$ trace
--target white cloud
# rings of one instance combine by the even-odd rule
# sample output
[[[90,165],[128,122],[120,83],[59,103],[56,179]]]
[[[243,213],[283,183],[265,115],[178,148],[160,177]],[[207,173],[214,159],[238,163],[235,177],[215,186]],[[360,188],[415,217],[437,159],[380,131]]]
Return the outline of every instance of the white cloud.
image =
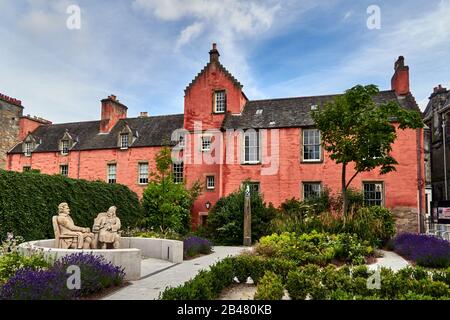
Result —
[[[197,37],[198,37],[200,33],[204,30],[204,24],[201,22],[196,22],[182,30],[177,40],[176,47],[177,50],[182,46],[188,43]]]

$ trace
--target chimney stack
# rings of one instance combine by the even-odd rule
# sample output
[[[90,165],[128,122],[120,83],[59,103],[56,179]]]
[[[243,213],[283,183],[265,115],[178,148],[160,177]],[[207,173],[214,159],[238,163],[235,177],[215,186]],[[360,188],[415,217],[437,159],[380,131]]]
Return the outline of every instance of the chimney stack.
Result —
[[[148,112],[140,112],[140,116],[138,117],[145,118],[143,117],[148,117]]]
[[[108,98],[101,100],[101,114],[100,129],[100,133],[109,133],[111,129],[115,126],[118,121],[127,117],[127,108],[124,104],[120,103],[115,95],[109,95]]]
[[[217,49],[217,45],[218,44],[214,43],[212,45],[212,50],[209,51],[210,57],[210,63],[214,63],[212,62],[218,63],[219,61],[219,57],[220,55],[218,50]]]
[[[409,75],[409,67],[404,65],[404,58],[403,56],[399,56],[399,57],[395,63],[394,68],[395,71],[393,76],[391,80],[391,89],[395,91],[398,96],[405,95],[409,93],[410,92]]]

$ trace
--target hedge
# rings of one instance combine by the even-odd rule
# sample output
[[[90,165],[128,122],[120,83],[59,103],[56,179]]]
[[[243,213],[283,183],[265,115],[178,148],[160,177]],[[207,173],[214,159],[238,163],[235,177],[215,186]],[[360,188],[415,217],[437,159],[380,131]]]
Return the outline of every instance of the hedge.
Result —
[[[91,228],[95,217],[99,212],[103,212],[113,205],[117,207],[117,215],[121,219],[122,229],[136,226],[143,217],[142,210],[137,195],[124,185],[116,184],[109,184],[99,181],[91,182],[84,180],[71,179],[60,175],[46,175],[33,172],[22,173],[0,170],[0,238],[4,238],[7,232],[12,232],[16,235],[22,236],[26,241],[39,239],[54,238],[52,223],[52,217],[58,213],[58,205],[62,202],[67,202],[71,210],[71,215],[76,225]]]

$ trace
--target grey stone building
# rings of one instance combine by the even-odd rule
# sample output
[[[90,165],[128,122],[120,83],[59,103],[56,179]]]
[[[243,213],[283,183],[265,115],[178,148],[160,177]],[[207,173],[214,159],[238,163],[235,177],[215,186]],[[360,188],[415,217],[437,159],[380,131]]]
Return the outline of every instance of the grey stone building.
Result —
[[[0,169],[5,169],[6,165],[6,155],[7,151],[11,149],[15,144],[19,142],[20,123],[20,119],[23,115],[23,107],[20,100],[15,99],[2,94],[0,94]]]
[[[450,200],[450,186],[449,182],[450,176],[450,110],[450,91],[440,85],[434,89],[423,115],[427,130],[424,130],[425,137],[425,157],[428,168],[430,178],[427,182],[431,184],[432,194],[432,201]]]

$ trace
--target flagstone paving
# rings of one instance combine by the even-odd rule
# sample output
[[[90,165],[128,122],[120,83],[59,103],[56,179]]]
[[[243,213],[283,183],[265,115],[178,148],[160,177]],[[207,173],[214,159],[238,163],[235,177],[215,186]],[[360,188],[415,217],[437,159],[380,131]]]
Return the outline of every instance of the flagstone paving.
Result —
[[[205,269],[228,256],[234,256],[250,249],[246,247],[233,247],[215,246],[212,254],[203,256],[190,260],[186,260],[178,264],[174,264],[170,262],[153,259],[146,259],[142,260],[141,279],[131,282],[131,285],[125,287],[103,298],[106,300],[147,300],[158,299],[160,293],[164,291],[167,286],[174,287],[180,285],[194,277],[200,270]]]
[[[394,271],[397,271],[401,269],[410,265],[410,263],[402,257],[394,252],[381,250],[383,257],[377,259],[377,260],[374,264],[368,265],[371,270],[377,269],[379,267],[383,267],[390,268]]]

